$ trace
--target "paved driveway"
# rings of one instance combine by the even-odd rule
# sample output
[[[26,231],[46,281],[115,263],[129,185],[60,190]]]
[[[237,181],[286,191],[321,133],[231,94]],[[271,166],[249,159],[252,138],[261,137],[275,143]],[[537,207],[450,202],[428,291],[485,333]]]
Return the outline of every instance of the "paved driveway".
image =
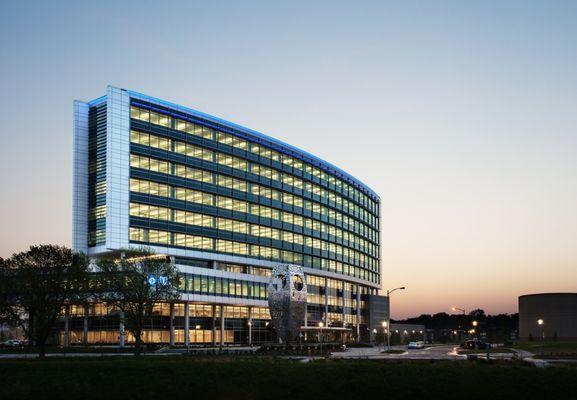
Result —
[[[454,350],[454,346],[434,346],[422,349],[415,349],[407,350],[406,346],[392,346],[391,350],[402,350],[404,353],[396,354],[389,354],[383,353],[383,347],[357,348],[350,348],[344,352],[338,352],[332,353],[331,357],[335,358],[384,359],[446,359],[450,360],[463,359],[467,357],[457,355]]]

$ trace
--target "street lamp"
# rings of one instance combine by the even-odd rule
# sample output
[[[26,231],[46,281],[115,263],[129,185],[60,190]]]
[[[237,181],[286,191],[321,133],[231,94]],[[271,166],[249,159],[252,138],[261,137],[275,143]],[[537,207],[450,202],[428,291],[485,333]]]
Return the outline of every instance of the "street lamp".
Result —
[[[385,340],[385,338],[388,332],[388,323],[387,321],[383,321],[382,323],[383,331],[383,343]],[[384,346],[384,343],[383,344]]]
[[[324,325],[322,321],[318,323],[319,331],[319,340],[321,353],[322,355],[322,329]]]
[[[464,316],[466,313],[465,309],[460,308],[453,306],[452,309],[452,311],[461,311],[463,314]]]
[[[249,320],[248,323],[248,338],[249,346],[253,347],[252,346],[252,324],[253,326],[252,320]]]
[[[466,311],[464,308],[460,308],[455,306],[452,306],[451,310],[454,312],[459,311],[462,313],[463,317],[462,325],[463,325],[463,333],[465,333],[464,321],[466,313]],[[461,337],[460,333],[459,332],[458,338],[460,341]],[[461,327],[461,326],[459,326],[459,330]]]
[[[540,318],[540,319],[537,320],[537,324],[539,325],[541,331],[541,335],[542,353],[544,352],[544,320]]]
[[[398,287],[391,290],[387,290],[388,307],[387,320],[387,325],[390,329],[390,309],[391,309],[390,304],[390,296],[394,291],[399,290],[405,290],[405,289],[404,285],[403,287]],[[391,351],[390,350],[390,330],[389,328],[387,331],[387,352]]]

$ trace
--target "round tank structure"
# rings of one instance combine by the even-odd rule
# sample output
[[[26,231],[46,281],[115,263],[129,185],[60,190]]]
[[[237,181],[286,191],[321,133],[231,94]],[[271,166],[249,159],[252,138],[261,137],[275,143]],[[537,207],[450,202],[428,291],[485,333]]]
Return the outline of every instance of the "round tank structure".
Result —
[[[546,340],[577,340],[577,293],[544,293],[525,295],[519,297],[519,336],[522,341],[532,340],[540,340],[542,337]]]

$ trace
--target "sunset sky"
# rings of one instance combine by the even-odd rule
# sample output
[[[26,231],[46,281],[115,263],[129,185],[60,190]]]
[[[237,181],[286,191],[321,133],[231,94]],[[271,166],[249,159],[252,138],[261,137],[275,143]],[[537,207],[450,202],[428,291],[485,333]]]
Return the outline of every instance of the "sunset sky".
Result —
[[[300,147],[344,169],[373,188],[382,198],[382,268],[384,289],[407,285],[407,289],[393,293],[392,318],[447,311],[454,305],[464,309],[484,308],[488,313],[517,312],[517,296],[528,293],[577,290],[577,1],[402,1],[228,2],[156,1],[42,2],[9,2],[0,12],[0,184],[0,256],[6,257],[35,243],[71,244],[72,100],[89,100],[103,95],[109,84],[148,94],[227,119]]]

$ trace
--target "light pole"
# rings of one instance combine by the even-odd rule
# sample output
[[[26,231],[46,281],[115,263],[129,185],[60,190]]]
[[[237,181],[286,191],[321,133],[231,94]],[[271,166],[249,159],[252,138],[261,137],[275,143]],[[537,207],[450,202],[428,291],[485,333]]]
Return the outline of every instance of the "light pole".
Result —
[[[383,330],[383,343],[385,340],[385,338],[388,333],[388,321],[384,321],[382,322]],[[387,351],[389,350],[388,348]]]
[[[387,352],[391,351],[390,350],[390,308],[391,310],[390,303],[390,296],[394,291],[399,290],[405,290],[405,286],[401,287],[395,288],[391,290],[387,290],[388,309],[387,318],[387,325],[389,328],[387,331]]]
[[[322,329],[324,325],[322,321],[318,323],[319,331],[319,339],[321,355],[322,355]]]
[[[537,324],[539,325],[541,333],[541,353],[545,352],[544,351],[544,320],[542,319],[538,319]]]
[[[478,321],[474,320],[473,322],[472,320],[473,329],[473,333],[474,333],[476,338],[478,339],[478,330],[477,332]]]
[[[252,320],[249,320],[248,323],[248,342],[250,347],[252,347]]]
[[[462,324],[463,326],[463,333],[465,333],[465,326],[464,328],[465,320],[466,310],[463,308],[461,308],[454,306],[451,308],[453,312],[458,311],[462,312],[463,318]],[[459,330],[458,339],[460,342],[461,338],[460,329]],[[458,327],[461,328],[461,326]]]

